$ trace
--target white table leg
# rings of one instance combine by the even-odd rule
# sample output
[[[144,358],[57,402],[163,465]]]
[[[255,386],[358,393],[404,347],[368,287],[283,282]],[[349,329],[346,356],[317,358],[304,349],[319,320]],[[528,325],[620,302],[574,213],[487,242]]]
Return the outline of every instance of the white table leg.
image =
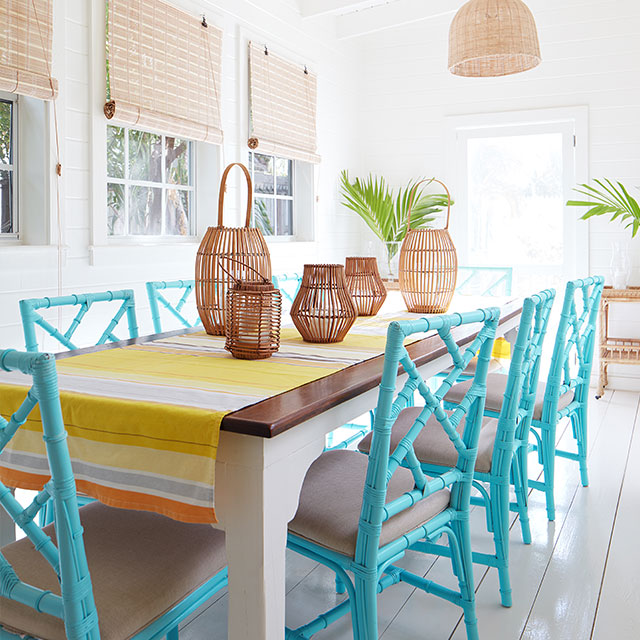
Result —
[[[229,570],[229,640],[281,640],[284,636],[285,610],[285,563],[287,523],[295,516],[302,482],[309,466],[321,453],[324,443],[324,428],[310,428],[302,430],[294,429],[273,439],[267,439],[223,433],[216,467],[216,508],[222,528],[226,531],[226,547]]]

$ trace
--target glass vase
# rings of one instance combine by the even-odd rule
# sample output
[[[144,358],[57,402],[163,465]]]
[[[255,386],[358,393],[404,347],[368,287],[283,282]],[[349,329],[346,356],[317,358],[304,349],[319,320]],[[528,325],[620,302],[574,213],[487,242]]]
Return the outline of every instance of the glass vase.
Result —
[[[631,274],[631,263],[627,243],[623,241],[613,241],[612,246],[611,265],[612,283],[614,289],[625,289],[628,287]]]

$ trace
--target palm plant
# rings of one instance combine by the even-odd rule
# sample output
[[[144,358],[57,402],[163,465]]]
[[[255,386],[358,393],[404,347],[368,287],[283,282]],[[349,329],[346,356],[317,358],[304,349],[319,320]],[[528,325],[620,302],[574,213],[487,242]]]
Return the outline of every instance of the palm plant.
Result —
[[[400,242],[404,239],[407,229],[407,216],[411,209],[411,229],[428,226],[434,219],[433,215],[447,207],[449,197],[445,194],[423,194],[424,187],[418,187],[413,198],[413,204],[411,208],[412,191],[421,180],[412,180],[396,194],[389,188],[384,179],[371,174],[363,180],[358,178],[352,183],[346,170],[341,172],[341,190],[344,205],[357,213],[386,247],[389,272],[391,272],[391,263],[398,250]]]
[[[591,199],[587,201],[568,200],[567,206],[580,206],[589,208],[581,217],[584,221],[594,216],[611,215],[611,221],[618,219],[625,224],[625,228],[631,228],[633,238],[640,228],[640,207],[638,203],[628,192],[624,185],[619,182],[614,183],[606,178],[602,180],[594,180],[599,188],[585,184],[581,184],[573,190]]]

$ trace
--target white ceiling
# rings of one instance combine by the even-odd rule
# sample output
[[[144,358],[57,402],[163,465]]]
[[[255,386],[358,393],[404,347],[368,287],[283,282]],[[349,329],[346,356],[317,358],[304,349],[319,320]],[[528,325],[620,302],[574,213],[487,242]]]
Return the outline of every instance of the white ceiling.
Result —
[[[297,0],[301,15],[308,20],[312,20],[317,17],[331,15],[335,16],[337,33],[339,38],[351,38],[419,21],[427,20],[431,18],[445,14],[454,14],[466,0]]]

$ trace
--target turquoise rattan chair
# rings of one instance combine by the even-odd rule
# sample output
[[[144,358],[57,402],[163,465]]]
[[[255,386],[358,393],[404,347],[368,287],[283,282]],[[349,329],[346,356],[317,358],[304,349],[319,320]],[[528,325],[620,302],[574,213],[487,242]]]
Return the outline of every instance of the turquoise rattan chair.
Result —
[[[543,471],[543,481],[529,480],[529,486],[545,493],[548,519],[553,521],[555,517],[554,484],[556,455],[579,462],[582,486],[588,486],[587,455],[587,414],[589,390],[596,334],[596,326],[604,280],[600,275],[579,280],[569,281],[567,285],[548,378],[544,387],[544,395],[539,391],[532,421],[532,432],[535,437],[535,446]],[[556,428],[559,421],[567,417],[571,420],[573,435],[577,444],[577,453],[556,449]]]
[[[298,511],[289,526],[288,546],[301,554],[326,565],[336,573],[348,592],[348,599],[304,626],[286,633],[287,639],[307,638],[345,614],[351,611],[354,639],[377,640],[377,592],[399,582],[404,582],[463,607],[468,639],[478,639],[469,532],[469,505],[471,486],[484,405],[485,381],[499,314],[497,308],[467,313],[391,323],[388,330],[383,372],[374,423],[371,453],[368,457],[352,451],[328,451],[311,466],[303,484]],[[444,533],[449,541],[454,572],[458,579],[459,591],[442,586],[394,565],[412,545],[423,539],[436,542]],[[454,369],[433,394],[402,344],[411,334],[437,330],[452,357]],[[457,456],[450,469],[433,480],[424,476],[414,450],[414,442],[427,423],[440,426],[455,445]],[[444,411],[441,400],[478,350],[479,362],[471,390],[451,414]],[[393,424],[416,390],[424,398],[425,405],[404,437],[391,452],[390,441]],[[461,354],[451,334],[451,328],[470,323],[478,324],[478,335]],[[396,394],[399,364],[407,375]],[[457,429],[465,419],[462,435]]]
[[[526,457],[529,420],[531,416],[529,397],[522,389],[536,388],[542,340],[554,296],[554,291],[545,291],[524,300],[517,337],[504,389],[504,397],[500,413],[485,411],[474,475],[473,484],[480,496],[470,501],[485,507],[487,528],[493,534],[495,554],[473,552],[474,562],[494,567],[498,570],[502,606],[510,607],[512,603],[512,593],[509,575],[509,507],[518,513],[522,523],[523,537],[530,537],[527,508],[526,475],[522,474],[515,452],[522,449]],[[424,472],[432,476],[444,473],[456,457],[456,451],[451,442],[443,438],[440,429],[424,429],[413,445]],[[404,409],[399,416],[391,437],[392,447],[399,443],[421,408]],[[469,392],[472,382],[456,384],[445,397],[445,408],[452,410]],[[448,550],[444,547],[426,542],[414,545],[413,549],[446,555]],[[515,485],[516,501],[510,504],[509,491],[511,474]],[[370,437],[360,443],[359,449],[368,454]]]
[[[471,267],[459,266],[458,271],[456,289],[456,293],[460,295],[501,296],[509,296],[512,292],[512,287],[513,269],[510,267]]]
[[[0,417],[0,450],[4,448],[38,405],[52,479],[24,510],[9,489],[0,483],[0,504],[28,537],[2,547],[0,555],[0,639],[45,638],[52,640],[144,640],[177,639],[179,622],[227,584],[227,575],[223,533],[205,525],[183,524],[155,514],[110,508],[96,502],[78,510],[75,485],[61,412],[54,356],[48,354],[31,354],[0,350],[0,370],[21,372],[33,378],[33,385],[22,404],[8,421]],[[35,522],[36,514],[50,497],[55,504],[56,524],[42,529]]]
[[[128,338],[138,337],[138,330],[135,309],[135,302],[133,290],[122,290],[54,297],[50,297],[20,300],[19,304],[26,344],[26,351],[35,352],[39,350],[35,327],[39,326],[66,348],[72,350],[78,348],[72,339],[80,324],[94,303],[122,302],[118,310],[103,332],[94,344],[99,345],[110,341],[114,342],[120,340],[113,332],[126,313],[128,328]],[[38,310],[65,306],[79,306],[79,310],[66,331],[63,333],[54,327],[38,313]]]
[[[282,295],[283,312],[289,312],[300,287],[303,278],[297,273],[292,274],[281,274],[272,276],[272,281],[275,287],[281,290]]]
[[[153,281],[145,283],[149,302],[155,334],[163,332],[160,310],[160,305],[176,320],[183,326],[187,328],[194,327],[202,323],[199,318],[195,319],[192,323],[182,312],[185,304],[195,287],[195,280],[179,280],[170,282],[162,281]],[[183,290],[182,295],[176,303],[172,303],[165,298],[159,291],[173,289]]]

